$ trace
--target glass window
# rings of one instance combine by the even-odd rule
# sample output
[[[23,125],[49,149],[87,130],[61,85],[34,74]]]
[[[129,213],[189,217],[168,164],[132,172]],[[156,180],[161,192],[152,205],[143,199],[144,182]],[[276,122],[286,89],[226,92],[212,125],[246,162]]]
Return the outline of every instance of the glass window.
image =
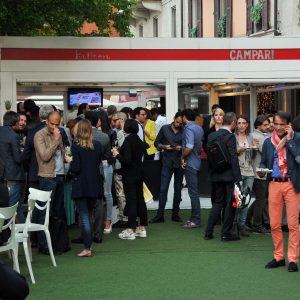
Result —
[[[172,37],[176,37],[177,36],[176,33],[176,6],[173,6],[171,9],[171,35]]]
[[[139,25],[139,37],[143,37],[143,25]]]
[[[154,17],[153,20],[153,37],[158,37],[158,17]]]

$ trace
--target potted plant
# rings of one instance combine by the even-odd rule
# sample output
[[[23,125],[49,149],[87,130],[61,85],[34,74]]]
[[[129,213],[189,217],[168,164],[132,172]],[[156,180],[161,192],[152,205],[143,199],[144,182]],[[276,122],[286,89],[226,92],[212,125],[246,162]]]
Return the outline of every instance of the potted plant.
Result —
[[[222,16],[220,16],[217,22],[217,29],[218,37],[226,37],[226,16],[224,15]]]
[[[193,38],[198,36],[198,27],[196,26],[197,27],[193,27],[190,32],[190,37],[192,37]]]
[[[252,5],[251,12],[251,18],[252,22],[256,25],[258,29],[261,28],[262,20],[263,3],[260,1],[253,6]]]

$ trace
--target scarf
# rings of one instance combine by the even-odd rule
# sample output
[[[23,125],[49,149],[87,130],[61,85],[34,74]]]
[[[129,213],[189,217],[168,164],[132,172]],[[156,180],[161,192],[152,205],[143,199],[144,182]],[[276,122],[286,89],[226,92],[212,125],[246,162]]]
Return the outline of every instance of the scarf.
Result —
[[[287,138],[285,137],[284,136],[281,140],[278,136],[274,130],[271,137],[271,141],[277,152],[278,153],[278,157],[276,162],[279,168],[281,175],[282,178],[285,178],[287,173],[287,165],[286,148],[286,144]]]

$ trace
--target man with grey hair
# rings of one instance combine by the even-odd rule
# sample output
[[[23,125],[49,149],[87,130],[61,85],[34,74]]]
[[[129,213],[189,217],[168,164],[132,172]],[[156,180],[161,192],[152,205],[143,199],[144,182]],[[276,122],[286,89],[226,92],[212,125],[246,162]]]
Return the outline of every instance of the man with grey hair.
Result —
[[[126,200],[123,187],[121,171],[121,166],[120,161],[116,160],[114,171],[114,181],[119,211],[118,217],[119,221],[113,226],[118,227],[122,227],[126,226],[128,219],[124,214],[124,209],[126,204]],[[125,113],[121,112],[117,112],[112,116],[111,121],[112,128],[118,130],[117,133],[117,138],[116,143],[114,146],[118,148],[121,147],[125,139],[125,133],[123,129],[124,127],[125,121],[127,120],[127,116]]]
[[[39,188],[38,177],[37,172],[38,174],[38,166],[35,153],[34,142],[34,137],[36,133],[40,130],[45,127],[45,122],[50,112],[55,111],[51,105],[41,105],[39,112],[40,121],[41,121],[39,125],[36,127],[29,130],[27,136],[25,144],[23,153],[22,154],[22,158],[24,162],[25,167],[28,171],[28,175],[29,187],[38,188]]]
[[[111,123],[112,117],[113,115],[117,113],[117,107],[114,105],[109,105],[107,108],[107,114],[110,121]]]
[[[52,105],[41,105],[40,107],[39,114],[41,122],[45,122],[50,112],[54,111],[54,109]]]

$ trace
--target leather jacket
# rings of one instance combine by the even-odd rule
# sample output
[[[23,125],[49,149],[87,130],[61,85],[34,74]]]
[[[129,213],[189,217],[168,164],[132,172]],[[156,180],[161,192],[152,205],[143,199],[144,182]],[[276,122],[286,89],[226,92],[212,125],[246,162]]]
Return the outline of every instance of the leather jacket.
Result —
[[[47,126],[36,133],[34,137],[34,145],[36,153],[36,156],[38,164],[38,176],[43,177],[47,177],[52,178],[56,177],[55,171],[56,167],[56,161],[55,156],[57,148],[59,147],[62,153],[62,158],[64,158],[65,152],[61,136],[59,140],[55,140],[52,135],[49,131]]]

